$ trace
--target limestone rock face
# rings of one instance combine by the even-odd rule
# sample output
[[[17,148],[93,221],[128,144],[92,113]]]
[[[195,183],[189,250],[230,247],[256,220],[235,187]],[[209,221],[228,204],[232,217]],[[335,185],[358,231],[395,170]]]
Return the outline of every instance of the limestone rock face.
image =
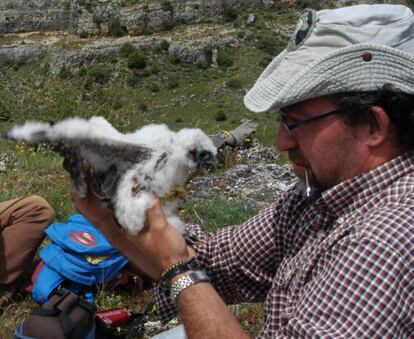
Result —
[[[187,23],[213,21],[217,18],[221,17],[225,8],[239,8],[255,4],[263,4],[268,5],[268,1],[264,0],[186,0],[155,1],[151,2],[140,0],[37,0],[0,0],[0,34],[39,31],[43,32],[62,31],[80,34],[99,35],[106,35],[113,19],[118,19],[120,24],[132,36],[140,35],[144,32],[156,32],[180,23]]]
[[[0,0],[0,34],[36,31],[70,31],[76,23],[76,8],[70,0]]]

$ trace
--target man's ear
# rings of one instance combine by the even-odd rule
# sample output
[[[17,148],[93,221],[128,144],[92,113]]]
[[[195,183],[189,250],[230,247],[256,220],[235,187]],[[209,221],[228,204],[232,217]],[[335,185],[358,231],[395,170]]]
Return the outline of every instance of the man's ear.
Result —
[[[368,121],[368,146],[377,146],[383,143],[389,139],[390,135],[390,120],[388,115],[382,107],[378,106],[374,106],[370,108],[371,117]]]

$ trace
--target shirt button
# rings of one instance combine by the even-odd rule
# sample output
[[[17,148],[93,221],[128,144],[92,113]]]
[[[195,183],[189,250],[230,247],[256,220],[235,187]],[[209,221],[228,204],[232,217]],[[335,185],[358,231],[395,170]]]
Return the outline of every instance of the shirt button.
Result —
[[[317,232],[317,235],[318,239],[321,239],[325,237],[326,233],[324,230],[321,230]]]
[[[342,217],[341,217],[337,219],[337,222],[341,224],[344,223],[345,219]]]

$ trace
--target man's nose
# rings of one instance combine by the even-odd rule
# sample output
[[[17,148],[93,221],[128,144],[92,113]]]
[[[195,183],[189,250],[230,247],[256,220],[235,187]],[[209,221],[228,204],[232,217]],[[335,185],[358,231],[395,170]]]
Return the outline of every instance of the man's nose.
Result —
[[[297,147],[298,145],[296,138],[290,134],[287,130],[283,125],[284,124],[280,124],[278,128],[277,133],[275,144],[276,149],[280,152],[284,152]]]

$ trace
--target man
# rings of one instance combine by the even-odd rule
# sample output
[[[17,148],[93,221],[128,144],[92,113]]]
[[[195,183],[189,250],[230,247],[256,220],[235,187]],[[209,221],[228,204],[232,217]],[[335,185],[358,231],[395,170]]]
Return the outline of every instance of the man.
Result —
[[[74,196],[75,202],[130,259],[152,277],[166,282],[166,289],[159,289],[157,296],[161,316],[166,319],[174,314],[177,305],[189,338],[243,338],[247,336],[227,309],[226,303],[264,301],[265,319],[259,338],[357,338],[414,337],[414,133],[414,18],[411,10],[401,5],[362,5],[334,10],[305,11],[286,49],[272,61],[245,98],[245,105],[253,111],[281,110],[276,145],[277,149],[288,153],[295,172],[302,183],[285,192],[278,201],[242,225],[220,229],[216,234],[205,235],[194,225],[189,225],[201,240],[193,250],[167,223],[157,201],[147,216],[148,228],[136,236],[125,235],[114,226],[105,228],[99,220],[99,213],[109,220],[111,216],[94,197],[84,199]],[[189,257],[197,255],[200,268]]]
[[[44,230],[49,223],[53,220],[54,216],[53,210],[45,200],[38,196],[30,196],[11,200],[0,203],[0,303],[0,307],[12,301],[13,295],[18,288],[20,280],[23,275],[31,266],[33,258],[45,235]]]

